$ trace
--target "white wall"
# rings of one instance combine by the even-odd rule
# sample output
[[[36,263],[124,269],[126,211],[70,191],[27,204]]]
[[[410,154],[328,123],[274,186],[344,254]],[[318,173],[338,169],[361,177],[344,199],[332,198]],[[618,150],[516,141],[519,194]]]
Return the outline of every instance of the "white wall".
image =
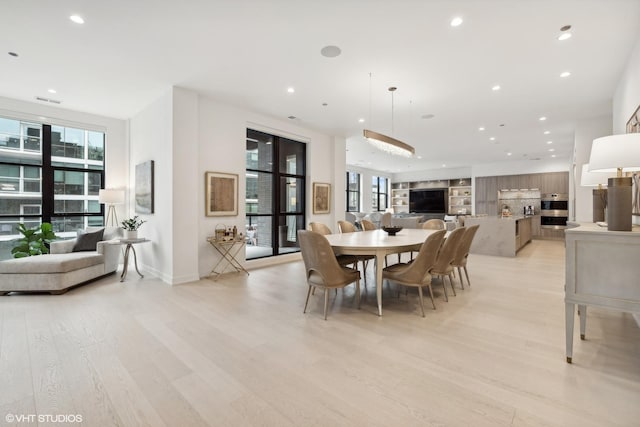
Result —
[[[64,126],[72,126],[106,133],[105,164],[106,188],[116,188],[128,190],[129,174],[128,162],[129,134],[129,123],[123,120],[74,111],[52,106],[0,97],[0,116],[4,116],[19,119]],[[127,205],[120,205],[115,207],[120,221],[127,216]]]
[[[307,185],[306,222],[319,221],[335,225],[337,215],[344,215],[344,195],[345,187],[344,156],[346,143],[344,139],[331,137],[299,126],[294,122],[277,119],[220,103],[215,100],[200,96],[198,103],[198,182],[196,211],[198,216],[198,231],[196,236],[198,256],[198,274],[202,277],[207,276],[218,258],[214,249],[206,242],[206,238],[214,233],[215,227],[220,224],[244,230],[245,216],[244,196],[245,192],[246,128],[250,128],[307,143]],[[210,171],[239,174],[238,217],[205,217],[204,212],[204,173]],[[316,215],[312,213],[312,182],[330,183],[332,187],[332,205],[330,214]],[[299,258],[300,254],[294,254],[245,262],[245,266],[252,268]]]
[[[619,134],[626,133],[626,123],[640,104],[640,39],[639,39],[630,57],[615,91],[613,102],[613,134]]]
[[[173,283],[174,271],[174,256],[173,178],[173,91],[169,88],[161,97],[150,104],[130,120],[130,175],[129,186],[132,190],[129,199],[129,215],[134,216],[135,165],[150,160],[154,160],[154,194],[155,214],[138,215],[148,223],[143,224],[139,231],[141,235],[150,239],[151,243],[142,244],[137,246],[138,262],[142,264],[144,268],[167,283]]]

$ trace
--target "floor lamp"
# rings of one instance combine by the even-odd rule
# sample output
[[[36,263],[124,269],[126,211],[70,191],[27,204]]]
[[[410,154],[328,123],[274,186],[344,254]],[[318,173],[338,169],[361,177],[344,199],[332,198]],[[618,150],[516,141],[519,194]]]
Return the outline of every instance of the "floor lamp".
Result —
[[[124,203],[124,190],[110,189],[100,189],[99,192],[99,203],[104,204],[108,207],[105,224],[105,226],[119,226],[118,220],[116,212],[115,205]]]
[[[617,171],[617,177],[608,177],[608,198],[607,221],[609,231],[632,231],[632,177],[623,175],[624,172],[630,172],[640,170],[640,133],[625,134],[614,135],[598,138],[593,141],[589,164],[589,171],[613,173]]]
[[[608,178],[611,174],[602,172],[589,172],[589,163],[582,165],[580,185],[584,187],[598,187],[592,190],[592,199],[593,210],[592,217],[594,223],[599,222],[606,222],[607,194],[607,189],[602,187],[607,187]]]

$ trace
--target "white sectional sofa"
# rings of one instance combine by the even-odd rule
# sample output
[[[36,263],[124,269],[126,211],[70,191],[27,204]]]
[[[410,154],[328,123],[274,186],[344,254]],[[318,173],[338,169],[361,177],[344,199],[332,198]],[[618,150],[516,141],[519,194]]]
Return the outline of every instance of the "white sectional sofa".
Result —
[[[0,261],[0,295],[5,295],[11,292],[48,292],[52,294],[60,294],[75,286],[112,273],[117,270],[120,254],[119,229],[115,227],[106,227],[104,235],[105,240],[97,242],[96,250],[77,252],[72,252],[77,239],[57,241],[52,242],[50,248],[50,254]],[[88,233],[96,229],[87,229]]]

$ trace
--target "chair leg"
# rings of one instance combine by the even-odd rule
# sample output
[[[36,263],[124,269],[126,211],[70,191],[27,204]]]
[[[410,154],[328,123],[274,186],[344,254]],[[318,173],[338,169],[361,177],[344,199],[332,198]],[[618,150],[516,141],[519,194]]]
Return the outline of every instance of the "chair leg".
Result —
[[[423,300],[423,295],[422,288],[423,287],[419,286],[418,287],[419,298],[422,315],[422,317],[425,317],[424,307]]]
[[[468,273],[466,266],[463,266],[463,267],[469,288],[471,286],[469,278]]]
[[[361,303],[360,305],[361,300],[360,293],[360,281],[358,278],[356,281],[356,292],[357,308],[360,309],[361,307]]]
[[[432,288],[430,283],[428,286],[428,287],[431,300],[433,307],[434,311],[436,308],[434,300]]]
[[[442,282],[443,286],[444,294],[446,303],[447,301],[448,303],[448,295],[446,287],[446,282],[445,284],[444,276],[439,276]]]
[[[453,283],[453,279],[450,273],[448,276],[450,283],[450,285],[453,291],[454,296],[457,296],[456,293]],[[443,282],[444,284],[444,281]]]
[[[324,302],[324,320],[328,319],[327,318],[328,297],[328,288],[325,288],[324,297],[325,301]]]
[[[464,289],[464,282],[462,274],[461,267],[457,267],[458,273],[459,278],[460,276],[461,289],[465,290]]]
[[[304,308],[303,313],[306,313],[306,311],[308,304],[309,298],[311,294],[312,290],[312,288],[315,289],[315,287],[310,285],[309,285],[306,299]]]

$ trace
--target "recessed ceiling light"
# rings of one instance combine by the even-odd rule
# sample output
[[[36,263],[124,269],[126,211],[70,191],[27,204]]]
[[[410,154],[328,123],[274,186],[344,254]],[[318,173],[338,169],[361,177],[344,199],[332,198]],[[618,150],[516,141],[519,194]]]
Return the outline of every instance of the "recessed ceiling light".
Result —
[[[510,156],[513,154],[510,152],[505,153],[508,155],[506,156]]]
[[[328,107],[328,103],[322,103],[322,106],[326,107],[327,105]]]
[[[494,85],[492,88],[493,91],[499,91],[501,89],[500,85]]]
[[[294,93],[295,91],[296,90],[292,87],[288,87],[290,88],[287,88],[287,92],[290,93]]]
[[[547,130],[542,133],[545,135],[551,134],[550,133],[550,131]]]
[[[321,55],[329,58],[333,58],[339,56],[341,53],[341,49],[338,47],[333,45],[329,45],[324,47],[320,50],[321,54]]]
[[[450,21],[450,25],[453,27],[456,27],[461,25],[463,23],[463,19],[460,17],[455,17]]]
[[[556,150],[553,148],[548,149],[549,152],[553,152]]]
[[[554,158],[557,156],[554,154],[552,154],[551,157]]]
[[[422,159],[422,156],[420,155],[416,157],[419,159]]]
[[[562,27],[561,26],[560,31],[564,32],[569,30],[571,29],[571,25],[566,25]]]
[[[490,137],[489,140],[491,141],[493,141],[497,138],[493,137]]]
[[[77,15],[72,15],[68,18],[73,22],[79,24],[84,24],[85,21],[84,20],[81,16]]]
[[[572,33],[570,32],[564,32],[558,36],[558,40],[561,41],[563,41],[568,39],[572,37]]]
[[[442,164],[442,167],[445,168],[446,166],[446,164]]]
[[[552,144],[554,142],[550,140],[545,143],[549,144]]]
[[[571,72],[567,71],[560,73],[560,77],[564,77],[562,78],[569,77],[571,74]]]
[[[54,94],[58,92],[54,89],[48,89],[48,92]]]
[[[483,127],[479,127],[478,129],[479,131],[483,131],[486,129]]]
[[[547,117],[543,116],[539,118],[540,121],[544,121],[547,120]]]
[[[365,121],[365,119],[363,118],[361,118],[357,121],[360,123],[364,123]]]
[[[425,114],[420,117],[423,119],[431,119],[435,117],[434,114]]]
[[[288,120],[289,119],[293,120],[297,118],[296,116],[290,115],[292,116],[288,116]]]
[[[19,56],[18,53],[14,52],[8,52],[9,55],[13,57],[17,57]]]

